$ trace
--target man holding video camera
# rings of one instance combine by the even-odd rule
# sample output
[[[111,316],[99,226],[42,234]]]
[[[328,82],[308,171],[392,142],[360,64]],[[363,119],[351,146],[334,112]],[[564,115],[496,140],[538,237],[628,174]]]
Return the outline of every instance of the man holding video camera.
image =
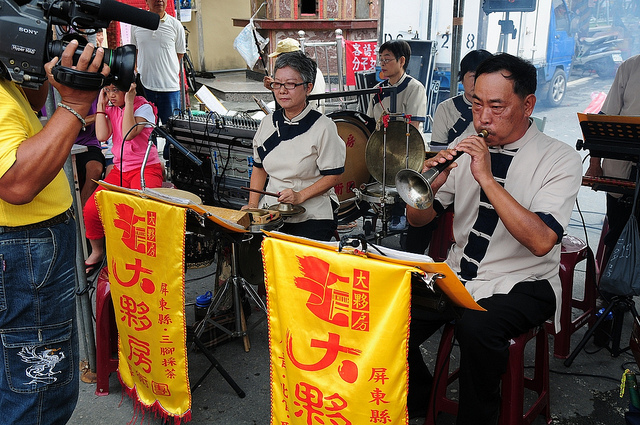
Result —
[[[69,184],[62,169],[91,105],[97,94],[97,90],[82,90],[57,83],[51,71],[60,58],[56,57],[44,65],[47,81],[38,89],[24,89],[4,75],[0,76],[0,266],[0,354],[3,365],[0,369],[0,410],[3,424],[64,424],[69,420],[77,402],[79,381],[79,361],[77,325],[75,315],[75,275],[76,235]],[[75,40],[70,42],[61,55],[60,66],[96,74],[103,63],[104,50],[100,47],[91,61],[94,45],[87,44],[74,67],[73,56],[79,43]],[[49,83],[59,91],[60,99],[57,108],[43,128],[35,112],[42,108],[49,92]],[[105,65],[100,74],[106,77],[111,70]]]

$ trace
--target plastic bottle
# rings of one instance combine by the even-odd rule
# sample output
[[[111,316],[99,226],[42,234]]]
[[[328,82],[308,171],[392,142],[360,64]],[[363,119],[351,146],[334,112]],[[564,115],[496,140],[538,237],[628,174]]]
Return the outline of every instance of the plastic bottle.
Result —
[[[623,397],[625,389],[629,394],[630,400],[630,404],[637,409],[640,409],[640,394],[635,373],[634,373],[627,369],[624,373],[621,387],[620,396]]]
[[[212,292],[210,291],[205,292],[207,293],[197,296],[195,306],[195,321],[197,322],[203,320],[206,316],[206,314],[212,299]]]

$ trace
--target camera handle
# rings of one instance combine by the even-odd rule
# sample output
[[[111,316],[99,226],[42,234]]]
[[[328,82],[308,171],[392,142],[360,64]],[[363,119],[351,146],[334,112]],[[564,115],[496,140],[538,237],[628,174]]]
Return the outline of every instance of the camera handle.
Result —
[[[91,91],[96,91],[102,88],[105,84],[105,78],[102,74],[83,71],[81,71],[56,64],[52,69],[52,73],[56,81],[64,85],[82,90]]]

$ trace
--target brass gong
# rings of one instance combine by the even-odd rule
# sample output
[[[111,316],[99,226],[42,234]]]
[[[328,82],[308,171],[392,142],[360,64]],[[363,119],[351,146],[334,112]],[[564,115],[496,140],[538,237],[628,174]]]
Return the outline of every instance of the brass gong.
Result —
[[[425,155],[425,149],[423,139],[419,131],[411,125],[407,125],[404,121],[389,121],[386,132],[386,186],[395,187],[395,175],[401,170],[408,168],[418,172],[422,171]],[[367,168],[375,180],[382,184],[383,177],[384,156],[383,147],[384,128],[373,132],[368,140],[365,151],[365,160]],[[409,130],[409,136],[407,139],[407,126]]]

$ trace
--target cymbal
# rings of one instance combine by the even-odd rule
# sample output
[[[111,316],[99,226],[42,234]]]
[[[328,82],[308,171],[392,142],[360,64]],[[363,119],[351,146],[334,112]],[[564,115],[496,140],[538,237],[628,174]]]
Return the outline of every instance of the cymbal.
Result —
[[[278,211],[283,216],[287,217],[297,215],[306,211],[306,209],[299,205],[294,205],[286,203],[278,203],[280,204],[275,204],[268,207],[268,210]]]
[[[384,129],[377,130],[371,134],[366,146],[365,153],[365,160],[367,168],[376,181],[382,183],[384,162],[386,162],[386,186],[395,186],[395,176],[400,170],[408,168],[419,172],[422,170],[425,156],[425,149],[423,139],[419,131],[411,125],[409,125],[409,136],[407,139],[407,124],[403,121],[390,121],[388,124],[386,138],[386,155],[384,155]],[[386,157],[386,161],[382,160]]]

